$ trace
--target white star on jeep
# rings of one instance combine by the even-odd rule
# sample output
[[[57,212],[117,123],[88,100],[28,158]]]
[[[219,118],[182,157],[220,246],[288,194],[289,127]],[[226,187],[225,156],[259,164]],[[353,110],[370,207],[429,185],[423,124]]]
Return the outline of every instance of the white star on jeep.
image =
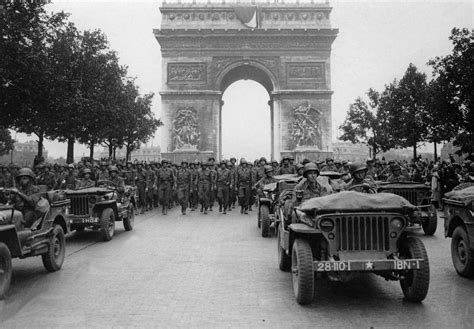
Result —
[[[366,269],[369,270],[369,269],[373,269],[373,263],[369,261],[364,265],[366,265]]]

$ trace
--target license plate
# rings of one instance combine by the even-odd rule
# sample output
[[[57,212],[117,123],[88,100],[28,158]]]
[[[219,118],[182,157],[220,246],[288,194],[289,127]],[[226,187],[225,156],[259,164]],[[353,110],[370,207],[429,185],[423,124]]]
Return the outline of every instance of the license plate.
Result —
[[[366,271],[389,270],[410,270],[419,269],[423,261],[422,259],[410,259],[406,260],[390,260],[356,261],[314,261],[314,267],[315,271],[320,272],[345,271]]]
[[[84,218],[83,220],[82,218],[82,223],[85,224],[90,224],[97,223],[97,220],[93,218]]]

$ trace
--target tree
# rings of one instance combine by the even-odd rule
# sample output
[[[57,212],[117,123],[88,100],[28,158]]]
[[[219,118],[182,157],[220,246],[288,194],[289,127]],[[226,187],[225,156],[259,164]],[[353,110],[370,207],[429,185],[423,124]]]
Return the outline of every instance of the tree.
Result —
[[[369,107],[360,97],[356,99],[354,103],[350,105],[345,121],[339,128],[343,133],[339,139],[346,141],[350,141],[353,143],[363,143],[372,148],[372,155],[374,159],[381,152],[387,151],[395,146],[391,137],[386,129],[387,123],[387,115],[379,109],[380,96],[378,92],[370,88],[367,94],[369,98]]]
[[[57,83],[56,77],[53,73],[51,63],[48,59],[49,37],[57,29],[64,25],[67,15],[63,13],[47,15],[41,1],[7,1],[4,5],[4,16],[0,23],[0,30],[2,34],[0,40],[0,92],[0,103],[2,111],[2,123],[8,127],[29,134],[34,134],[38,136],[38,158],[42,157],[43,143],[47,128],[50,124],[49,119],[52,113],[51,101],[56,97],[52,91]]]
[[[15,141],[11,136],[11,135],[10,131],[6,128],[2,126],[0,126],[0,156],[7,154],[9,152],[14,149],[14,145]]]
[[[466,28],[460,29],[455,27],[451,32],[450,39],[454,45],[452,53],[443,57],[436,57],[428,62],[434,69],[433,75],[435,76],[440,90],[444,93],[446,99],[443,100],[443,107],[446,112],[445,118],[449,115],[455,114],[457,128],[454,140],[454,145],[459,146],[461,153],[474,154],[474,111],[472,102],[474,95],[474,36],[471,30]]]
[[[417,147],[418,143],[427,141],[429,116],[427,105],[427,86],[426,75],[418,71],[414,65],[410,63],[404,75],[400,81],[395,80],[391,84],[387,85],[380,99],[380,109],[387,114],[387,119],[390,124],[386,127],[390,132],[393,141],[397,147],[413,147],[413,158],[417,159]]]

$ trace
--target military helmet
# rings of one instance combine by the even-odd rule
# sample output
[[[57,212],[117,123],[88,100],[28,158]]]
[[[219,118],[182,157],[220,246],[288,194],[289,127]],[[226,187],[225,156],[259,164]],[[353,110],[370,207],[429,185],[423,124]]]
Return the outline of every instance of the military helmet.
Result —
[[[264,167],[264,171],[265,173],[272,172],[273,172],[273,167],[269,165],[265,165]]]
[[[368,159],[367,157],[366,163],[373,162],[374,162],[374,159],[369,157]]]
[[[74,164],[70,163],[72,164],[68,164],[67,167],[69,169],[75,169],[75,168]]]
[[[265,157],[261,157],[259,161],[259,162],[264,161],[266,164],[267,162],[267,161]]]
[[[18,179],[23,176],[25,176],[30,177],[33,181],[34,183],[35,179],[35,176],[33,172],[30,168],[24,167],[26,168],[21,168],[18,172],[16,176],[16,179]]]
[[[90,169],[88,168],[87,168],[83,170],[83,173],[86,174],[91,174],[92,173]]]
[[[296,164],[296,169],[297,171],[301,169],[304,169],[305,165],[300,163]]]
[[[314,163],[310,163],[312,162],[308,163],[304,166],[303,176],[304,175],[305,177],[307,173],[311,171],[316,171],[319,176],[319,172],[320,173],[318,166]]]
[[[232,167],[233,166],[232,162],[229,161],[226,163],[227,167]]]
[[[247,164],[247,162],[245,158],[241,158],[240,161],[241,166],[243,164]]]
[[[118,168],[117,167],[112,165],[112,166],[109,167],[109,172],[115,172],[113,171],[118,172]]]
[[[368,169],[365,164],[359,163],[355,163],[351,165],[351,171],[350,169],[351,174],[355,174],[356,172],[363,171]]]
[[[400,171],[401,169],[400,165],[399,165],[395,163],[390,165],[390,169],[392,172],[395,171]]]
[[[181,165],[186,164],[188,164],[188,161],[186,160],[182,160],[181,163]]]

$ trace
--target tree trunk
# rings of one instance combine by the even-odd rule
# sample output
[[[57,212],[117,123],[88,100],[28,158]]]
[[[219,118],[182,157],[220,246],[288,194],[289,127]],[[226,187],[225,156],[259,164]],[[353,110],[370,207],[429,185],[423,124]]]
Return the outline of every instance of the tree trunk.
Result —
[[[38,138],[38,149],[37,156],[38,154],[38,159],[41,159],[43,156],[43,152],[44,134],[41,132],[37,134]]]
[[[74,145],[75,141],[73,138],[69,138],[67,144],[67,154],[66,161],[68,164],[74,162]]]
[[[108,146],[109,160],[112,156],[113,152],[113,146],[111,142]]]
[[[113,149],[113,160],[116,160],[116,146],[114,146]]]
[[[93,161],[94,155],[94,150],[95,142],[91,142],[90,145],[90,161]]]
[[[130,152],[131,153],[130,149],[130,145],[128,143],[126,146],[126,161],[130,161],[130,154],[131,156]]]
[[[438,143],[434,142],[434,161],[436,162],[438,157],[437,152],[437,144]]]
[[[417,160],[417,144],[418,143],[414,142],[413,149],[413,157],[415,163]]]

